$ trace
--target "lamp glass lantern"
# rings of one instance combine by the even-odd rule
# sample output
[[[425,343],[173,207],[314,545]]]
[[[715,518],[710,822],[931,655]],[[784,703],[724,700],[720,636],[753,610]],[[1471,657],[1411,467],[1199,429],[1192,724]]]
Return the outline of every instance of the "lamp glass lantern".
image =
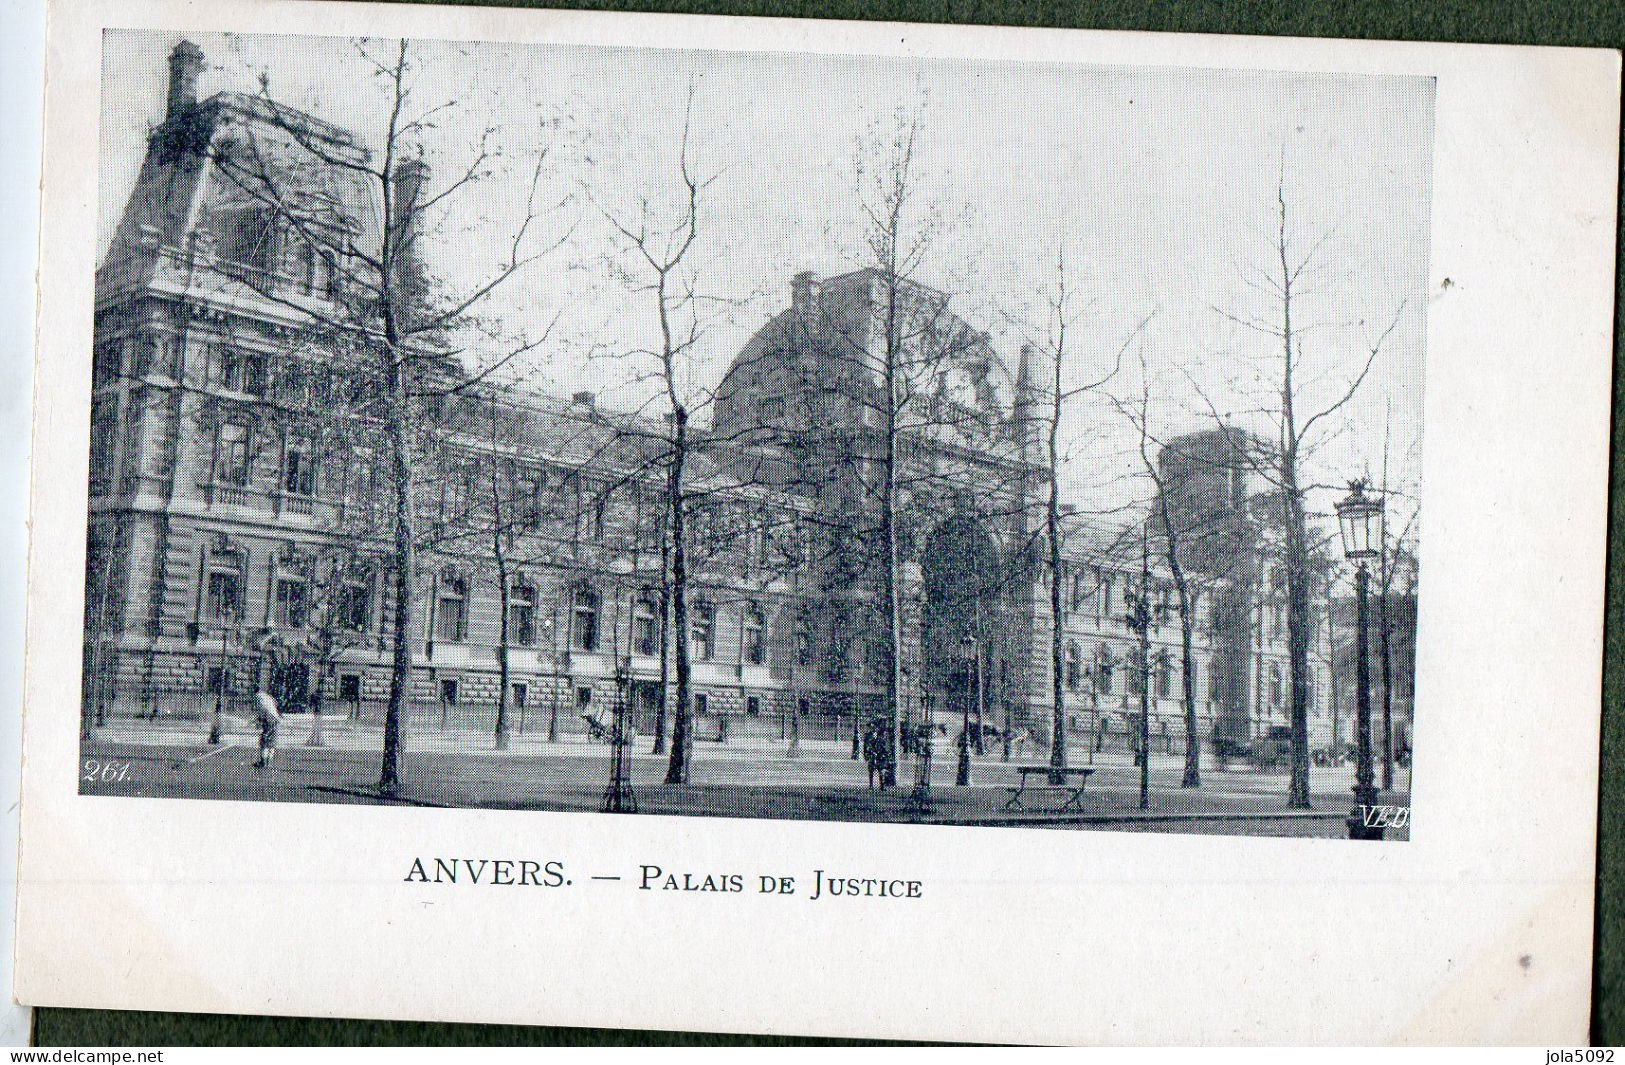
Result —
[[[1350,484],[1350,494],[1336,505],[1346,558],[1357,563],[1377,557],[1383,541],[1383,499],[1366,495],[1366,487],[1363,481],[1355,481]]]

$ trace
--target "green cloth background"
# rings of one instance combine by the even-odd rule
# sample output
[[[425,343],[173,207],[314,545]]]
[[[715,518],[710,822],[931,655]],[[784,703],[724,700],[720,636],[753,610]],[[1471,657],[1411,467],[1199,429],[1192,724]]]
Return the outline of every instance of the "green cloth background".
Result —
[[[850,0],[558,0],[537,4],[513,0],[512,6],[1133,30],[1604,47],[1625,48],[1625,0],[1400,0],[1202,3],[1198,0]],[[839,1043],[843,1041],[640,1031],[255,1017],[45,1008],[35,1013],[35,1042],[40,1045],[778,1045]],[[1625,393],[1616,374],[1610,508],[1598,893],[1592,1031],[1593,1044],[1625,1045],[1625,898],[1625,852],[1621,762],[1625,738],[1619,704],[1622,689],[1620,611],[1625,595],[1621,561],[1625,545],[1625,468],[1620,461]],[[627,973],[628,980],[648,979],[648,974]],[[1616,360],[1620,317],[1616,304]]]

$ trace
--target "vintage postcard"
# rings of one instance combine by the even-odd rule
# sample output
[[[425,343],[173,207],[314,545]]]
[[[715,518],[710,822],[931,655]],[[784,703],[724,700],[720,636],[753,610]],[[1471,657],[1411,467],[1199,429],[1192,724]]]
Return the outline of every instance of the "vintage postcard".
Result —
[[[53,7],[47,93],[17,992],[22,1002],[1033,1042],[1549,1041],[1583,1038],[1589,982],[1620,57],[1596,52],[270,2],[118,5],[64,0]]]

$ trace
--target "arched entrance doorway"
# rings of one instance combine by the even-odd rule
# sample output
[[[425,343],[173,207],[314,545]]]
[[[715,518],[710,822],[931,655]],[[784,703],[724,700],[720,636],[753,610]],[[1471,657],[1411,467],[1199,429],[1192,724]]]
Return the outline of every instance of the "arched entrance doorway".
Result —
[[[923,556],[922,650],[923,663],[922,694],[931,701],[937,725],[956,738],[963,722],[970,721],[972,743],[980,754],[983,750],[983,737],[991,722],[983,721],[992,695],[987,687],[993,664],[1000,660],[1002,573],[998,545],[974,517],[958,513],[942,522],[931,535]]]

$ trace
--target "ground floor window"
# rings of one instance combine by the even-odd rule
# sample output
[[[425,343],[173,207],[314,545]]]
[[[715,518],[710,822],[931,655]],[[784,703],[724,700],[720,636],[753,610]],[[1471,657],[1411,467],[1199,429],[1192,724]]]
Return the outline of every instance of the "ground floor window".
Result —
[[[361,679],[359,675],[353,674],[345,674],[340,676],[339,691],[339,699],[343,702],[358,703],[361,698]]]
[[[447,706],[455,706],[458,701],[459,690],[458,681],[453,678],[445,678],[440,681],[440,701]]]
[[[752,695],[746,697],[746,713],[751,716],[756,716],[760,714],[760,697]]]

